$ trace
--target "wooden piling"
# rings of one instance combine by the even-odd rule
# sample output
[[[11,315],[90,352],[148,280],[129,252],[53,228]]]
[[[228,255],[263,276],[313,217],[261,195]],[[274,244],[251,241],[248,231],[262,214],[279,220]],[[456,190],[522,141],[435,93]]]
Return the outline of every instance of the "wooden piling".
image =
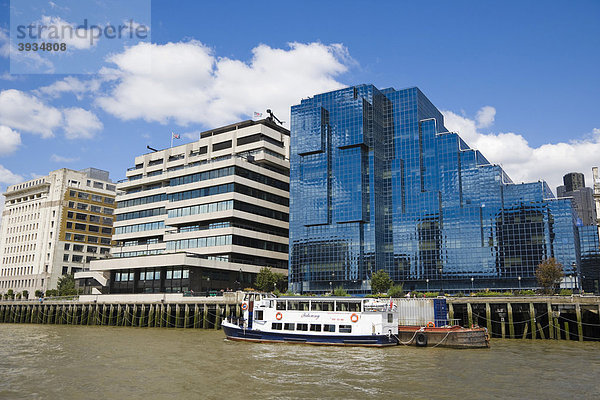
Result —
[[[174,327],[177,328],[179,327],[181,321],[180,318],[180,308],[179,304],[176,304],[175,307],[175,320]]]
[[[564,328],[565,336],[565,340],[570,340],[570,334],[569,323],[566,321],[564,321]]]
[[[522,337],[522,339],[526,339],[527,337],[528,329],[529,325],[526,321],[524,324],[524,329]],[[533,333],[533,328],[532,331]]]
[[[216,311],[215,322],[213,328],[215,329],[219,329],[221,325],[221,308],[219,304],[217,304],[216,307]]]
[[[512,307],[511,303],[507,303],[508,322],[509,324],[509,334],[511,339],[514,339],[515,337],[515,333],[513,316]]]
[[[199,311],[198,304],[195,304],[194,309],[194,313],[193,328],[198,328],[198,317]]]
[[[549,337],[550,339],[554,339],[555,330],[553,322],[554,314],[552,309],[552,305],[549,301],[547,304],[547,312],[549,327]]]
[[[168,304],[166,306],[166,318],[167,316],[166,322],[166,326],[167,328],[171,327],[171,306],[172,305]]]
[[[542,328],[540,323],[538,321],[537,323],[538,331],[540,335],[541,339],[545,339],[545,334],[543,329]]]
[[[204,304],[203,313],[203,329],[208,329],[208,305],[206,304]]]
[[[501,335],[502,339],[505,339],[506,337],[506,333],[505,322],[503,318],[502,317],[501,324]]]
[[[184,316],[185,314],[184,320],[184,324],[183,328],[188,328],[189,314],[189,306],[187,303],[185,306],[185,311]]]
[[[555,336],[557,340],[559,340],[561,339],[561,335],[559,322],[557,317],[554,318]]]
[[[471,303],[467,303],[468,324],[469,327],[471,327],[474,325],[473,322],[472,308]]]
[[[530,324],[532,328],[531,331],[531,339],[534,340],[536,339],[536,323],[535,310],[534,303],[530,301],[529,305],[530,311],[529,309],[530,319]]]
[[[486,303],[485,305],[486,309],[486,324],[488,332],[488,333],[491,337],[492,333],[492,325],[491,308],[490,303]]]
[[[576,306],[576,313],[577,321],[578,335],[579,341],[583,341],[583,334],[582,319],[581,308],[579,303],[578,303],[574,306]]]

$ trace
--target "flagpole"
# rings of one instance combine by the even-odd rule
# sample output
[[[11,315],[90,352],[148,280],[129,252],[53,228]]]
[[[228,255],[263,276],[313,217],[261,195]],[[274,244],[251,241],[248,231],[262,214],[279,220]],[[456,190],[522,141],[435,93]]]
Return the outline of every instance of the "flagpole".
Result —
[[[171,132],[171,141],[170,146],[172,149],[173,145],[173,132]]]

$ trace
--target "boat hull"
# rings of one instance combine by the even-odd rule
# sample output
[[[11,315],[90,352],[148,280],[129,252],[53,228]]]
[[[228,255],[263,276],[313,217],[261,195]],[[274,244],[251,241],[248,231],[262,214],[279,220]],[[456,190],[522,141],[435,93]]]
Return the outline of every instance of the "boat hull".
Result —
[[[222,327],[227,338],[231,340],[255,342],[289,343],[319,345],[350,346],[363,346],[374,347],[397,346],[398,342],[395,336],[379,335],[317,335],[290,333],[267,332],[240,328],[236,326],[224,323]]]
[[[485,328],[464,328],[459,326],[447,327],[429,327],[407,326],[399,326],[399,331],[398,336],[400,344],[407,345],[415,345],[419,347],[445,347],[465,349],[472,348],[490,348],[488,332]]]

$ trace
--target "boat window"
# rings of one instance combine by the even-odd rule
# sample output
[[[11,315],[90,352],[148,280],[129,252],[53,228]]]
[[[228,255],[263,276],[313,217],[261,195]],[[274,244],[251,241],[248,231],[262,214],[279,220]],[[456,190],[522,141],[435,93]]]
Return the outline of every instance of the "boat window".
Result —
[[[292,323],[285,323],[284,325],[284,329],[287,330],[293,331],[294,329],[294,325],[296,324]]]
[[[319,324],[311,324],[310,327],[310,331],[316,332],[320,332],[321,330],[321,325]]]
[[[277,300],[276,303],[276,309],[279,310],[286,310],[286,301],[284,300]]]
[[[288,301],[288,310],[300,310],[300,302],[298,301]]]
[[[272,324],[272,329],[275,330],[282,330],[282,323],[278,323],[274,322]]]
[[[311,310],[314,311],[320,311],[323,309],[322,304],[322,302],[316,301],[311,301]]]
[[[336,311],[341,311],[346,312],[344,311],[349,311],[349,304],[348,302],[340,301],[336,301]]]
[[[323,302],[322,303],[322,310],[325,311],[334,311],[334,302],[332,301],[325,301]]]
[[[331,324],[324,324],[323,327],[323,331],[326,332],[335,332],[335,325]]]
[[[304,311],[309,311],[309,301],[300,301],[299,304],[299,310]]]
[[[256,310],[254,314],[254,319],[257,320],[263,320],[263,311],[261,310]]]
[[[350,302],[349,305],[349,311],[352,312],[360,312],[361,310],[361,303],[359,302]]]
[[[340,325],[339,328],[339,333],[351,333],[352,329],[352,326],[350,325]]]
[[[308,324],[303,323],[299,323],[297,324],[296,325],[296,330],[301,331],[308,331]]]
[[[387,315],[388,323],[393,323],[393,315],[392,313],[388,313]]]

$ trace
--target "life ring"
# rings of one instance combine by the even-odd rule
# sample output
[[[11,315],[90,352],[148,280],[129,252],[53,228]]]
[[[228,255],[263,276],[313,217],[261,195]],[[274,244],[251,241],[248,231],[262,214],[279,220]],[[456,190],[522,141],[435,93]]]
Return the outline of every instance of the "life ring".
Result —
[[[244,311],[248,309],[248,304],[244,302],[241,306],[242,310],[244,310]]]
[[[427,327],[435,327],[435,323],[431,321],[430,320],[427,324]]]
[[[275,316],[277,320],[281,320],[282,318],[282,314],[281,312],[277,312]]]
[[[415,339],[416,346],[421,347],[426,347],[427,345],[427,336],[425,333],[421,332],[420,332],[416,334]]]
[[[350,318],[353,323],[357,322],[359,318],[357,314],[355,313],[353,313],[350,317]]]

